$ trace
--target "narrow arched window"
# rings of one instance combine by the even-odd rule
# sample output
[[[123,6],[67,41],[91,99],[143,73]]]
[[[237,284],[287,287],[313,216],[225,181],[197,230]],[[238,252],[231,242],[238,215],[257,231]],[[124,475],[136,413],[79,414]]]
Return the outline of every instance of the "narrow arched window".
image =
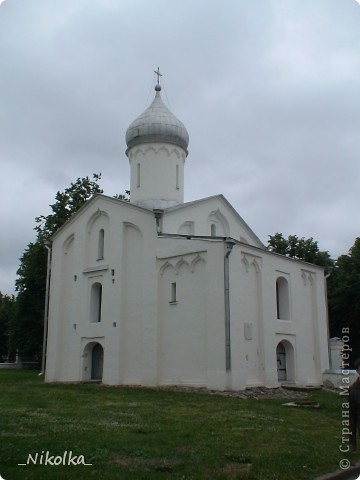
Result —
[[[103,260],[104,258],[104,239],[105,235],[104,233],[104,229],[100,229],[99,231],[98,238],[98,247],[97,260]]]
[[[137,166],[137,186],[139,189],[140,185],[140,163],[138,163]]]
[[[177,289],[176,282],[172,282],[174,283],[171,283],[171,299],[170,303],[176,303],[177,301]]]
[[[211,235],[212,237],[216,236],[216,226],[213,222],[211,225]]]
[[[94,323],[101,322],[102,312],[102,285],[98,282],[97,282],[92,285],[91,289],[90,310],[90,322]]]
[[[176,188],[178,191],[180,187],[179,184],[179,165],[176,165]]]
[[[276,299],[277,315],[277,319],[282,320],[290,320],[289,299],[289,288],[288,281],[283,277],[279,277],[276,281]]]

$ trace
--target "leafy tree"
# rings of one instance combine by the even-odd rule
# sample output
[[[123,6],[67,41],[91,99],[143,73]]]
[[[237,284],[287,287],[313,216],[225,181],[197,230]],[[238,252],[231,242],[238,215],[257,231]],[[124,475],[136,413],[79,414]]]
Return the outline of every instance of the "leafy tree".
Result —
[[[15,355],[15,351],[12,347],[10,336],[10,326],[14,316],[15,308],[15,296],[3,295],[0,291],[0,361],[4,361],[10,358],[14,359]]]
[[[130,190],[125,190],[125,194],[118,194],[114,195],[114,198],[128,202],[130,202]]]
[[[348,345],[352,348],[351,357],[352,362],[356,358],[360,357],[360,257],[360,238],[357,238],[350,249],[348,254],[340,256],[336,261],[334,270],[328,280],[328,289],[329,309],[330,331],[331,336],[343,337],[342,328],[348,328],[350,340]]]
[[[281,254],[294,259],[302,260],[306,262],[325,267],[332,267],[334,262],[327,251],[319,251],[318,242],[312,238],[306,239],[304,237],[300,238],[295,235],[290,235],[286,240],[281,233],[277,233],[274,235],[269,235],[268,248],[272,252]]]
[[[56,202],[50,206],[52,213],[47,216],[41,215],[35,219],[37,224],[36,229],[38,236],[38,241],[43,241],[47,239],[52,235],[77,211],[94,195],[103,192],[98,183],[101,178],[101,173],[97,174],[93,174],[93,178],[92,180],[88,177],[79,178],[62,192],[58,191],[55,197]]]
[[[41,354],[42,334],[43,330],[45,287],[46,289],[46,269],[47,251],[40,240],[34,243],[30,243],[20,259],[20,266],[17,272],[19,277],[16,281],[16,288],[17,292],[15,318],[11,326],[12,337],[22,358],[25,359],[39,359]]]
[[[55,203],[49,206],[53,212],[46,216],[42,215],[36,218],[36,226],[37,238],[35,242],[29,244],[20,260],[20,266],[17,272],[16,288],[17,292],[15,318],[11,325],[11,337],[20,355],[26,359],[40,359],[42,344],[46,281],[47,259],[47,251],[43,243],[48,239],[77,211],[94,195],[103,192],[98,183],[101,178],[101,174],[93,174],[93,178],[86,177],[78,179],[62,192],[58,191],[55,197]]]

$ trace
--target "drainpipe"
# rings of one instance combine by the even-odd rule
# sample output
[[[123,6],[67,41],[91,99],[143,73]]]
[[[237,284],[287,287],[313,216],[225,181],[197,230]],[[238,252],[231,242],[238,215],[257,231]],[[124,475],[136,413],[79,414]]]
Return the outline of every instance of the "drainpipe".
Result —
[[[331,371],[333,366],[332,363],[331,353],[330,342],[330,328],[329,319],[328,298],[328,294],[327,279],[331,276],[333,269],[333,267],[329,267],[325,269],[324,282],[325,295],[326,311],[327,324],[328,336],[328,350],[329,364],[329,368]]]
[[[51,243],[48,239],[44,243],[44,245],[47,250],[47,267],[46,288],[45,297],[44,318],[44,322],[43,343],[42,360],[41,371],[39,375],[44,375],[45,371],[46,361],[47,339],[48,327],[48,322],[49,300],[50,276],[51,274],[51,254],[52,252],[51,247]]]
[[[156,228],[157,234],[162,234],[161,221],[163,214],[164,211],[161,209],[153,209],[154,217],[155,215],[156,224]]]
[[[226,371],[231,371],[231,348],[230,315],[230,296],[229,273],[229,257],[231,253],[233,247],[236,243],[232,238],[225,239],[225,243],[227,251],[224,258],[224,286],[225,308],[225,331],[226,365]]]

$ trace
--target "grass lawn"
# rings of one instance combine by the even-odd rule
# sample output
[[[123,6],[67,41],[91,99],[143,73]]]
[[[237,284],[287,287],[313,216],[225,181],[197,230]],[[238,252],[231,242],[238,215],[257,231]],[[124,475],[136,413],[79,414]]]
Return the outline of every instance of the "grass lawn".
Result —
[[[181,392],[142,388],[110,387],[94,384],[47,384],[33,371],[0,370],[0,474],[5,480],[90,479],[182,479],[311,480],[318,475],[338,469],[340,459],[358,460],[360,456],[338,451],[342,436],[341,415],[341,404],[345,399],[334,393],[319,391],[312,393],[310,399],[320,401],[320,409],[292,408],[281,405],[288,400],[270,399],[245,399],[190,392]],[[38,454],[38,464],[41,455],[60,456],[69,451],[81,461],[80,455],[93,466],[71,465],[17,465],[28,461],[28,456]]]

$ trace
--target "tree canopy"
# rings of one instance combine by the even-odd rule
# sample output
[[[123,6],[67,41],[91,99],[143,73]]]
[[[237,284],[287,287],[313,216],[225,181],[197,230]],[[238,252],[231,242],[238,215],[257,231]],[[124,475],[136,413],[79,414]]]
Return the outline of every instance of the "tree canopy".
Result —
[[[306,262],[325,267],[332,267],[334,263],[330,256],[329,252],[325,251],[319,251],[318,242],[311,237],[307,239],[303,237],[300,238],[295,235],[291,235],[286,238],[283,237],[282,233],[276,233],[273,235],[269,235],[268,245],[268,249],[273,252],[287,256],[287,257],[305,261]]]
[[[4,361],[9,359],[14,360],[15,354],[15,349],[12,343],[13,336],[11,330],[14,316],[15,308],[15,297],[12,295],[3,295],[0,291],[0,361]]]
[[[20,260],[20,265],[17,273],[18,277],[15,284],[17,293],[15,314],[11,328],[13,341],[21,356],[25,358],[39,359],[41,355],[45,300],[47,253],[44,243],[49,238],[77,211],[94,195],[103,192],[99,185],[101,174],[93,174],[92,179],[88,177],[79,178],[62,192],[58,191],[55,196],[55,202],[50,206],[52,213],[35,217],[36,224],[34,228],[37,233],[36,241],[29,244]]]
[[[52,235],[77,211],[94,195],[103,192],[98,183],[101,178],[101,174],[95,174],[94,172],[92,180],[88,176],[81,178],[79,178],[62,192],[58,191],[55,197],[55,203],[50,206],[52,213],[46,216],[42,215],[38,216],[35,220],[37,224],[35,227],[38,241],[43,241]]]
[[[12,334],[19,352],[24,359],[40,358],[42,342],[46,280],[46,266],[47,252],[42,243],[39,241],[29,244],[23,255],[20,259],[20,266],[17,272],[18,278],[15,283],[18,294],[16,300],[15,318],[12,327]]]
[[[360,257],[360,237],[358,237],[349,251],[348,255],[342,255],[336,260],[334,270],[328,280],[328,293],[329,307],[330,329],[331,335],[342,338],[342,329],[346,326],[349,330],[349,334],[350,340],[349,345],[352,349],[351,356],[352,361],[360,357]]]

